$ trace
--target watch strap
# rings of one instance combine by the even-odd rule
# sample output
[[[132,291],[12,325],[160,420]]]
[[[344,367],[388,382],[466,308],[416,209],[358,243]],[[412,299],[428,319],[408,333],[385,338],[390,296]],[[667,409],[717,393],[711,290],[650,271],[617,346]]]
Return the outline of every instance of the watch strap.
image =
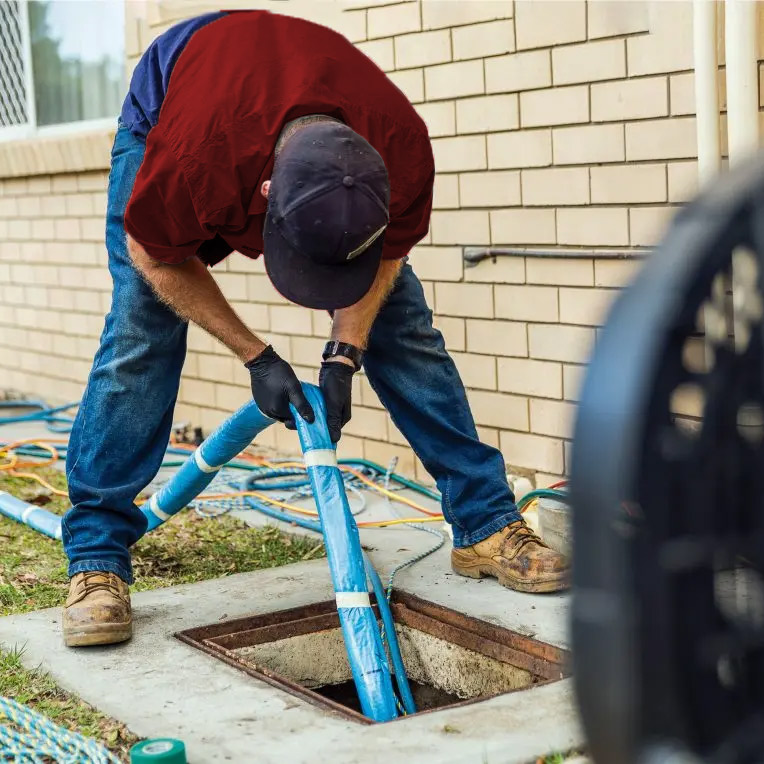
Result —
[[[362,350],[351,344],[342,342],[335,340],[330,340],[325,347],[322,356],[323,360],[337,356],[341,356],[347,358],[353,362],[356,371],[360,370],[363,359],[363,354]]]

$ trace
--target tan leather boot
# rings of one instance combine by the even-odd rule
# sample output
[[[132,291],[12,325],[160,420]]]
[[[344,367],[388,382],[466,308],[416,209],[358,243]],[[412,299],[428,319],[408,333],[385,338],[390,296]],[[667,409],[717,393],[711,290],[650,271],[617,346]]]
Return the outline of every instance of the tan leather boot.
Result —
[[[132,635],[132,616],[128,585],[114,573],[95,571],[90,571],[77,574],[71,579],[69,595],[63,610],[63,631],[65,644],[70,647],[114,644],[128,640]]]
[[[523,592],[537,593],[558,591],[568,587],[568,565],[565,557],[544,544],[523,521],[517,521],[480,542],[465,548],[453,548],[451,557],[453,570],[460,575],[476,578],[487,576],[496,577],[502,586]]]

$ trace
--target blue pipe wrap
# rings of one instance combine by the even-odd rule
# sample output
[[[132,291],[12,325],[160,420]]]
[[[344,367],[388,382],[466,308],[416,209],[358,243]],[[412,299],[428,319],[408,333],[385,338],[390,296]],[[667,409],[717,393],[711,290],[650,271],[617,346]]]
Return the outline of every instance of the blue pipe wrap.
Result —
[[[330,440],[323,398],[318,387],[304,383],[303,388],[315,414],[315,423],[309,424],[292,408],[306,465],[322,526],[329,567],[334,587],[340,621],[353,677],[364,714],[375,721],[388,721],[398,716],[391,676],[377,620],[370,603],[362,550],[357,526],[349,508],[343,480],[337,465],[335,446]]]
[[[61,517],[47,510],[19,499],[5,492],[0,491],[0,513],[14,520],[27,525],[33,529],[53,539],[60,540],[62,536],[61,525]]]
[[[233,414],[193,452],[175,475],[141,508],[148,520],[148,531],[153,530],[186,506],[201,493],[225,464],[233,459],[250,444],[257,435],[275,421],[264,415],[253,401],[242,407]]]
[[[388,637],[387,642],[394,669],[396,682],[407,714],[417,713],[416,705],[409,684],[397,637],[393,618],[384,587],[368,556],[363,554],[366,571],[373,588],[381,617]],[[290,522],[315,532],[323,533],[320,523],[293,516],[288,516],[283,512],[270,508],[265,504],[252,497],[245,497],[245,502],[252,508],[275,519],[285,522]],[[249,490],[253,481],[257,479],[257,475],[250,475],[241,483],[241,490]]]

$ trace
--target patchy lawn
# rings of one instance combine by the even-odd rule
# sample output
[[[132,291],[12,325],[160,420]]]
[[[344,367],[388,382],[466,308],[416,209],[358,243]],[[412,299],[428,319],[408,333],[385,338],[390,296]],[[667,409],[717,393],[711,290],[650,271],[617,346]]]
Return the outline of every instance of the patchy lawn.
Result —
[[[207,520],[186,510],[141,539],[132,549],[136,583],[131,589],[138,591],[197,581],[282,565],[323,556],[323,544],[313,539],[287,535],[272,527],[252,529],[230,515]],[[61,544],[9,519],[0,518],[0,616],[63,605],[68,590],[67,563]],[[129,746],[138,741],[122,724],[105,716],[75,696],[60,690],[46,673],[24,669],[18,653],[0,651],[0,694],[13,698],[48,716],[55,722],[97,739],[126,760]],[[62,514],[69,505],[68,499],[52,495],[43,487],[29,480],[4,476],[0,472],[0,490]],[[36,472],[57,488],[66,489],[65,476],[58,470],[42,468]]]
[[[272,567],[323,556],[323,544],[311,538],[285,535],[273,526],[255,530],[232,516],[205,519],[190,511],[185,511],[141,539],[131,550],[136,579],[133,591],[140,591]],[[68,588],[65,557],[61,544],[11,520],[0,518],[0,616],[60,605],[64,602]],[[67,498],[52,496],[40,486],[21,478],[0,477],[0,489],[32,503],[42,504],[47,509],[61,514],[69,505]],[[58,470],[42,469],[37,472],[57,488],[65,488],[65,477]]]

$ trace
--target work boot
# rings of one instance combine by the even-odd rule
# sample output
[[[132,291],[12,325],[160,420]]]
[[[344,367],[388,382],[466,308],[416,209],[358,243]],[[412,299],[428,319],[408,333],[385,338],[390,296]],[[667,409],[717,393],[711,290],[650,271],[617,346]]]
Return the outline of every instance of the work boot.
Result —
[[[552,592],[567,588],[568,565],[565,557],[549,547],[522,520],[514,522],[485,539],[469,547],[452,549],[451,558],[453,570],[460,575],[476,578],[487,576],[496,577],[501,585],[518,591],[531,593]]]
[[[127,640],[132,636],[132,617],[128,584],[112,572],[88,571],[76,574],[71,580],[69,594],[63,610],[63,630],[65,645],[70,647],[115,644]]]

